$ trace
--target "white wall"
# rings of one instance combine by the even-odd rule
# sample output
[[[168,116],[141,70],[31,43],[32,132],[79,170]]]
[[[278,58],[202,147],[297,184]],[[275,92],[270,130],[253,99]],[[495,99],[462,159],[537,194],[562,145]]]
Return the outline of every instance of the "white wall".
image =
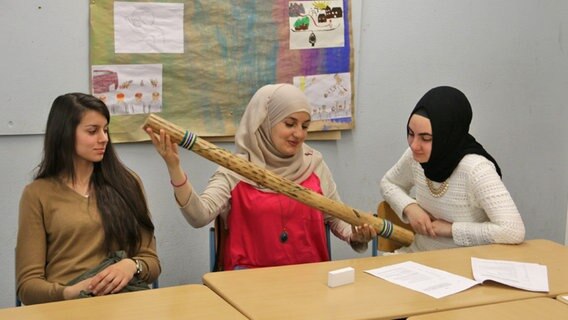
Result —
[[[324,154],[335,175],[343,201],[356,208],[373,212],[381,198],[378,192],[378,179],[394,164],[405,148],[405,122],[416,101],[431,87],[446,84],[461,88],[470,99],[474,112],[472,133],[499,162],[504,174],[504,181],[516,202],[527,226],[527,238],[544,238],[559,242],[566,241],[568,182],[566,166],[568,160],[566,91],[568,84],[568,2],[561,0],[382,0],[354,1],[355,25],[360,26],[358,38],[356,129],[343,134],[342,140],[311,143]],[[4,79],[0,92],[0,108],[21,106],[34,102],[38,108],[48,108],[56,95],[72,91],[88,91],[88,1],[23,1],[11,0],[0,10],[0,42],[4,44],[0,65]],[[165,168],[148,143],[118,145],[117,149],[123,161],[140,174],[145,184],[156,227],[159,254],[163,265],[162,286],[200,282],[209,264],[207,229],[193,229],[183,220],[174,203]],[[8,289],[0,292],[0,307],[13,306],[14,268],[13,254],[16,241],[18,205],[21,189],[31,180],[31,172],[40,160],[43,136],[39,135],[0,136],[0,202],[4,208],[0,218],[0,286]],[[203,188],[215,165],[190,152],[184,152],[182,161],[197,190]],[[333,259],[356,257],[344,244],[333,241]],[[223,148],[232,149],[232,144],[219,144]],[[75,45],[66,45],[62,37]],[[17,69],[17,74],[5,73]]]

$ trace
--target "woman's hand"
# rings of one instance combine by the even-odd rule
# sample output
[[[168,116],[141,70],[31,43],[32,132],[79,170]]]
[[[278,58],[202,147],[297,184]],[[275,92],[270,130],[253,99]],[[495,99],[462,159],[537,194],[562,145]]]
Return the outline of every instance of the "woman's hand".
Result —
[[[377,236],[376,230],[367,224],[362,225],[364,226],[353,226],[352,224],[352,233],[350,237],[350,242],[368,243],[366,242],[368,242]]]
[[[403,211],[407,218],[415,233],[427,236],[434,237],[438,236],[434,228],[431,215],[423,209],[418,205],[418,204],[414,203],[407,206]]]
[[[170,179],[171,184],[174,188],[175,196],[177,202],[179,206],[184,206],[189,200],[192,190],[192,188],[182,167],[181,167],[177,144],[171,142],[170,136],[161,128],[159,135],[154,133],[150,127],[145,130],[152,140],[152,142],[156,150],[162,157],[166,163]]]
[[[64,300],[67,300],[74,299],[78,298],[82,290],[83,291],[88,291],[88,287],[92,279],[93,278],[89,278],[70,286],[65,287],[64,291],[63,292],[63,296]]]
[[[150,127],[145,130],[151,139],[154,146],[156,150],[164,160],[166,164],[169,169],[178,167],[180,163],[180,159],[177,144],[171,142],[171,137],[161,128],[159,135],[154,133]]]
[[[122,259],[122,260],[106,268],[90,279],[91,280],[89,284],[88,289],[91,293],[97,296],[107,295],[107,294],[120,292],[128,283],[133,278],[136,271],[136,263],[131,259]]]

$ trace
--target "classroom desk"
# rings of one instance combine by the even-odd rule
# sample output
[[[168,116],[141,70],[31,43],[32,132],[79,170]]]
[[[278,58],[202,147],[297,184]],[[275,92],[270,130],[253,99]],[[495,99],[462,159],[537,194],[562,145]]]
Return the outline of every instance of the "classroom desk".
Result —
[[[568,273],[565,272],[568,265],[568,247],[546,240],[531,240],[519,245],[490,245],[398,255],[362,258],[307,264],[255,269],[210,273],[205,274],[203,278],[204,283],[246,316],[252,319],[391,319],[452,309],[546,296],[554,297],[558,294],[568,292]],[[363,271],[410,260],[472,279],[471,256],[481,258],[519,261],[546,264],[548,268],[550,293],[531,292],[513,288],[491,282],[475,286],[465,291],[439,299],[396,285],[368,274]],[[333,288],[327,286],[327,272],[349,266],[355,268],[355,283]]]
[[[178,286],[147,290],[136,292],[89,298],[40,304],[13,308],[0,309],[0,319],[29,319],[40,320],[44,319],[57,320],[121,319],[119,320],[167,319],[247,319],[243,315],[205,286],[201,285],[184,285]]]
[[[481,306],[453,310],[415,316],[409,317],[408,320],[470,320],[489,319],[512,320],[549,320],[568,319],[568,305],[551,298],[534,298],[532,299],[520,300]]]

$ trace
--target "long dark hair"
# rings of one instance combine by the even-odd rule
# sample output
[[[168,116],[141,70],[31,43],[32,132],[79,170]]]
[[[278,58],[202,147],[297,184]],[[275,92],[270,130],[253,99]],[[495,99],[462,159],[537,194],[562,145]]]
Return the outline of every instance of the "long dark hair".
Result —
[[[116,249],[125,250],[129,256],[135,256],[141,245],[141,227],[153,233],[154,226],[151,220],[148,208],[141,184],[137,178],[119,159],[115,152],[109,133],[108,141],[102,161],[94,163],[94,167],[90,182],[95,191],[97,204],[100,214],[105,235],[104,246],[109,253]],[[103,115],[110,124],[110,115],[107,107],[102,101],[91,95],[80,93],[69,93],[57,97],[52,104],[47,123],[44,142],[43,158],[38,167],[37,173],[34,179],[51,178],[65,178],[75,181],[74,161],[76,136],[76,129],[84,115],[86,111],[94,111]]]

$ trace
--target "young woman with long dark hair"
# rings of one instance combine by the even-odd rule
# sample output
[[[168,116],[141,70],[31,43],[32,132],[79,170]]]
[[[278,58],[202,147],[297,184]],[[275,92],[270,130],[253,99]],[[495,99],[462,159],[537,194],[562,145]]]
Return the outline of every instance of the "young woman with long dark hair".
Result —
[[[153,225],[141,182],[137,175],[120,162],[112,145],[108,130],[110,115],[106,105],[100,100],[90,95],[79,93],[70,93],[56,97],[49,113],[45,134],[43,156],[33,182],[25,187],[20,201],[19,224],[16,254],[16,264],[18,295],[24,304],[31,304],[76,298],[82,293],[93,295],[103,295],[122,291],[134,277],[149,283],[157,279],[161,270],[156,248]],[[124,253],[124,258],[100,271],[95,275],[72,285],[68,283],[94,268],[118,250]]]

